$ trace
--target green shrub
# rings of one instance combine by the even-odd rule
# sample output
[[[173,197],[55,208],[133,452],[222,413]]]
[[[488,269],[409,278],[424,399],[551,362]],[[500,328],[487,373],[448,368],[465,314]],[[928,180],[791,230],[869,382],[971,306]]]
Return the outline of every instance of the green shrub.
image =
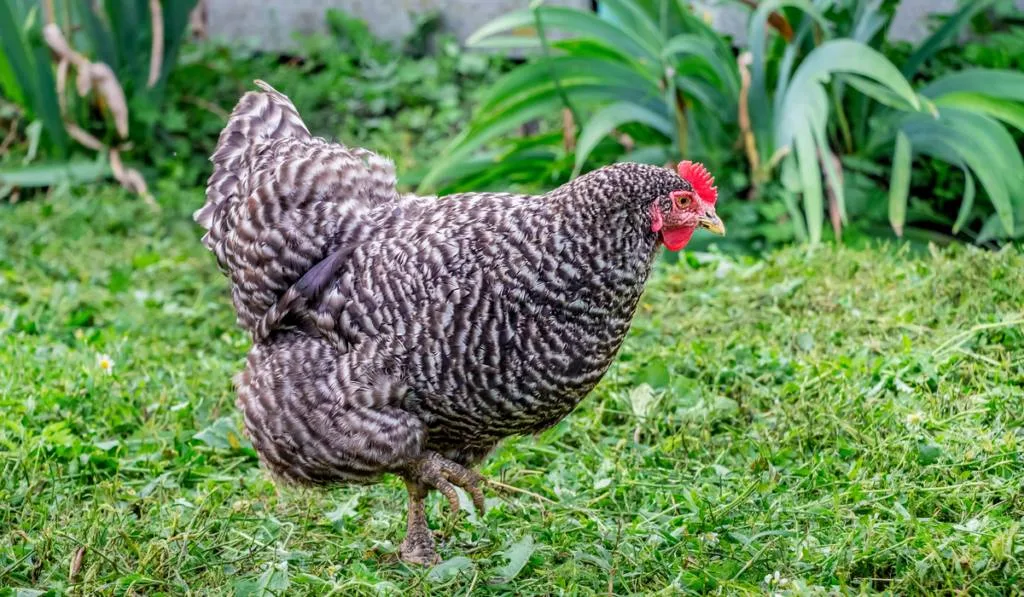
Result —
[[[915,84],[936,53],[952,43],[968,22],[999,3],[994,0],[967,3],[912,51],[902,56],[884,41],[897,2],[774,0],[756,3],[748,24],[749,49],[737,63],[728,44],[680,1],[605,0],[596,13],[540,5],[500,17],[469,38],[473,48],[526,48],[533,58],[498,81],[481,102],[473,119],[421,182],[421,189],[457,190],[516,183],[548,188],[575,176],[586,167],[617,160],[663,163],[685,158],[706,161],[720,176],[724,195],[744,195],[762,201],[723,207],[748,225],[729,228],[745,242],[802,240],[817,244],[824,236],[826,215],[837,239],[853,224],[853,234],[887,235],[876,225],[887,220],[897,235],[906,233],[909,196],[919,196],[909,213],[927,228],[911,236],[929,235],[937,227],[981,241],[1019,237],[1024,201],[1021,155],[1005,123],[1020,129],[1024,76],[1007,68],[958,72]],[[931,157],[963,170],[964,184],[955,219],[944,217],[945,198],[929,202],[928,189],[912,188],[915,169],[928,166]],[[533,120],[541,120],[544,132],[523,138],[509,134]],[[560,108],[572,118],[554,118]],[[984,205],[974,199],[982,194],[989,199]]]
[[[38,2],[27,0],[12,0],[0,6],[0,33],[4,51],[0,58],[0,90],[18,106],[23,120],[29,121],[30,151],[21,165],[5,168],[0,174],[0,190],[38,186],[100,178],[112,172],[123,185],[146,196],[146,185],[139,172],[122,166],[120,152],[132,146],[151,146],[159,130],[166,94],[166,82],[185,36],[189,14],[198,0],[178,0],[156,3],[157,10],[146,0],[95,3],[70,0]],[[99,152],[97,160],[69,159],[76,144]],[[37,151],[50,160],[28,165]],[[104,164],[109,155],[110,169]]]
[[[526,178],[541,183],[556,183],[583,170],[591,154],[603,144],[611,144],[622,158],[658,164],[678,159],[681,153],[713,164],[724,160],[728,151],[728,129],[734,125],[740,78],[728,44],[681,2],[602,1],[599,14],[560,7],[537,6],[508,14],[484,26],[467,40],[470,47],[494,49],[522,48],[539,56],[498,80],[484,97],[467,129],[456,138],[420,184],[422,189],[455,181],[461,187],[509,178]],[[556,113],[563,108],[568,115],[564,134],[551,133],[525,141],[513,140],[499,144],[498,150],[473,159],[474,151],[532,121]],[[562,145],[572,154],[568,170],[552,148]],[[606,140],[617,132],[618,143]],[[549,39],[556,31],[565,37]],[[580,127],[578,136],[572,135],[574,126]]]

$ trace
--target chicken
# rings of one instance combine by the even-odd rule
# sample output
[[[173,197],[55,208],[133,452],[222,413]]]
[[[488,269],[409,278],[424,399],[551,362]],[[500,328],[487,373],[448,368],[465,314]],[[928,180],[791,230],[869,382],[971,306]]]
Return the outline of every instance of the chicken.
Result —
[[[596,170],[542,196],[470,192],[438,198],[399,194],[392,162],[376,154],[311,136],[289,98],[258,80],[261,90],[245,94],[235,108],[214,152],[205,205],[193,216],[206,231],[203,241],[228,277],[239,324],[253,336],[245,370],[235,379],[246,431],[265,466],[280,481],[309,485],[372,482],[389,473],[402,477],[409,493],[408,529],[399,554],[408,562],[427,564],[439,561],[425,517],[424,500],[430,490],[439,490],[457,511],[456,485],[468,492],[477,508],[483,510],[482,477],[473,469],[505,436],[540,432],[569,414],[605,374],[625,336],[660,244],[673,251],[683,248],[698,227],[723,235],[725,229],[714,211],[717,191],[703,166],[683,161],[677,170],[625,162]]]

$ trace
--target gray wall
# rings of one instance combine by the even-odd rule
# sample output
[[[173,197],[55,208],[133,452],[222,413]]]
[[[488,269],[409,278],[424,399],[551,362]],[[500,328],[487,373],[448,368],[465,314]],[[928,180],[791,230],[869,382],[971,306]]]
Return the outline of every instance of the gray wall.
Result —
[[[206,0],[207,32],[210,36],[267,49],[282,49],[292,44],[293,33],[304,34],[324,31],[324,14],[328,8],[337,8],[368,22],[373,30],[383,39],[398,40],[410,32],[415,21],[414,14],[434,10],[440,10],[447,28],[463,40],[485,23],[511,10],[526,7],[528,2],[521,0],[262,0]],[[546,4],[586,8],[591,6],[590,0],[547,0]]]
[[[413,14],[430,10],[440,10],[449,29],[462,39],[490,20],[510,10],[529,6],[526,0],[206,0],[207,31],[212,37],[265,49],[282,49],[291,45],[293,33],[306,34],[324,30],[323,15],[328,8],[338,8],[367,21],[378,35],[386,39],[398,40],[410,31],[414,21]],[[929,30],[925,17],[931,13],[947,13],[955,9],[958,0],[903,0],[888,35],[893,39],[914,40],[923,38]],[[733,36],[742,44],[748,10],[729,0],[699,0],[694,3],[708,11],[718,29]],[[591,0],[547,0],[546,3],[583,8],[591,6]],[[1024,10],[1024,0],[1015,0],[1017,6]]]

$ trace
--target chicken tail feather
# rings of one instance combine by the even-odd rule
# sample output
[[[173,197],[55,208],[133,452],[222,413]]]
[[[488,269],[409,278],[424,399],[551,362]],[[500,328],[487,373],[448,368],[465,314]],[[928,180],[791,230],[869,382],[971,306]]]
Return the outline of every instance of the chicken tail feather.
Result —
[[[248,196],[248,182],[244,165],[254,148],[268,140],[292,137],[303,139],[312,137],[290,99],[262,80],[256,80],[254,84],[262,90],[248,92],[239,100],[219,138],[215,151],[210,158],[214,165],[213,173],[208,182],[205,205],[193,214],[193,219],[208,231],[213,225],[215,215],[234,196]]]

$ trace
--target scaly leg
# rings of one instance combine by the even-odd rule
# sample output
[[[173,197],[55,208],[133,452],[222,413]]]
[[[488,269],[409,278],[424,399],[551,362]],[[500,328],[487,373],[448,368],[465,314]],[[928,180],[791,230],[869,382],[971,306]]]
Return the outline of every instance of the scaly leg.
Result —
[[[435,550],[434,540],[426,521],[424,501],[429,489],[418,482],[405,479],[405,483],[409,494],[409,504],[407,534],[399,549],[401,559],[406,562],[423,565],[435,565],[441,561]]]
[[[411,463],[402,474],[409,494],[409,506],[407,535],[399,550],[401,558],[407,562],[424,565],[432,565],[441,561],[434,548],[434,541],[426,522],[424,500],[430,487],[436,489],[446,497],[453,512],[457,513],[460,509],[458,495],[455,490],[455,486],[461,487],[470,494],[475,507],[482,515],[484,511],[484,497],[479,485],[485,480],[474,471],[445,458],[431,451],[425,456]]]

